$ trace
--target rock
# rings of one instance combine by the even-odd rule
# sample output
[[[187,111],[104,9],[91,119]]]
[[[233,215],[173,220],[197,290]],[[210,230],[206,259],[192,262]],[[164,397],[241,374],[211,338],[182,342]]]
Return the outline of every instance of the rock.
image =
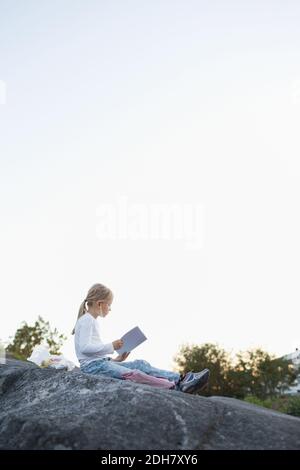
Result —
[[[0,364],[0,449],[100,449],[104,450],[125,449],[163,450],[228,449],[300,449],[300,419],[234,399],[222,397],[201,397],[170,390],[162,390],[146,385],[99,376],[88,375],[76,370],[70,372],[52,369],[42,369],[32,363],[8,359],[5,365]]]

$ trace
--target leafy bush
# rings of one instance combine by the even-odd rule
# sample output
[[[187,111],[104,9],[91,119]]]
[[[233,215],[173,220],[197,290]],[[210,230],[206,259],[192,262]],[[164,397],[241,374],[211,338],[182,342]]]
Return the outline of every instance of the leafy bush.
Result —
[[[300,417],[300,396],[294,396],[289,398],[288,403],[287,410],[287,414],[289,414],[295,416]]]
[[[273,398],[261,399],[255,396],[246,396],[244,400],[247,402],[260,406],[275,410],[280,412],[298,417],[300,417],[300,396],[284,396]]]

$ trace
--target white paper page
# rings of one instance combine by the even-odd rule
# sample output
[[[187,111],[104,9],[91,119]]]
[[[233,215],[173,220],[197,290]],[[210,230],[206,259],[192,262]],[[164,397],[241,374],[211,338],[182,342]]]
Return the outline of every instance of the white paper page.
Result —
[[[131,351],[147,339],[146,337],[140,329],[139,327],[135,327],[129,331],[124,335],[120,338],[124,341],[123,347],[115,351],[119,354],[123,354],[125,352],[129,352]]]

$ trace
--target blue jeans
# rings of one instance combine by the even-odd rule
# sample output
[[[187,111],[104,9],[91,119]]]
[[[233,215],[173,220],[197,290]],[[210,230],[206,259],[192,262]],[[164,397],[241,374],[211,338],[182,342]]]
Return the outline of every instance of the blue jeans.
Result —
[[[136,360],[127,362],[125,361],[121,363],[119,362],[112,361],[111,358],[102,358],[93,361],[85,366],[80,366],[81,372],[97,375],[99,374],[119,379],[123,379],[123,375],[126,374],[132,370],[138,370],[155,377],[164,378],[170,381],[178,382],[180,378],[180,374],[178,373],[156,368],[151,365],[151,364],[144,360]]]

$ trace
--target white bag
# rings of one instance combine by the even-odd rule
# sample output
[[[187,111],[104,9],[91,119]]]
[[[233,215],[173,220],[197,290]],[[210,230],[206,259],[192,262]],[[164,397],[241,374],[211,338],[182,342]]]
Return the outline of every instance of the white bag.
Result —
[[[68,360],[62,355],[51,355],[49,352],[49,346],[41,344],[42,345],[35,346],[30,357],[26,360],[36,363],[39,367],[49,367],[57,369],[65,369],[69,371],[73,370],[77,366],[73,362]]]
[[[49,360],[50,358],[49,347],[50,346],[41,344],[34,347],[30,357],[27,358],[27,360],[33,362],[39,366],[40,366],[40,368],[42,363]]]

